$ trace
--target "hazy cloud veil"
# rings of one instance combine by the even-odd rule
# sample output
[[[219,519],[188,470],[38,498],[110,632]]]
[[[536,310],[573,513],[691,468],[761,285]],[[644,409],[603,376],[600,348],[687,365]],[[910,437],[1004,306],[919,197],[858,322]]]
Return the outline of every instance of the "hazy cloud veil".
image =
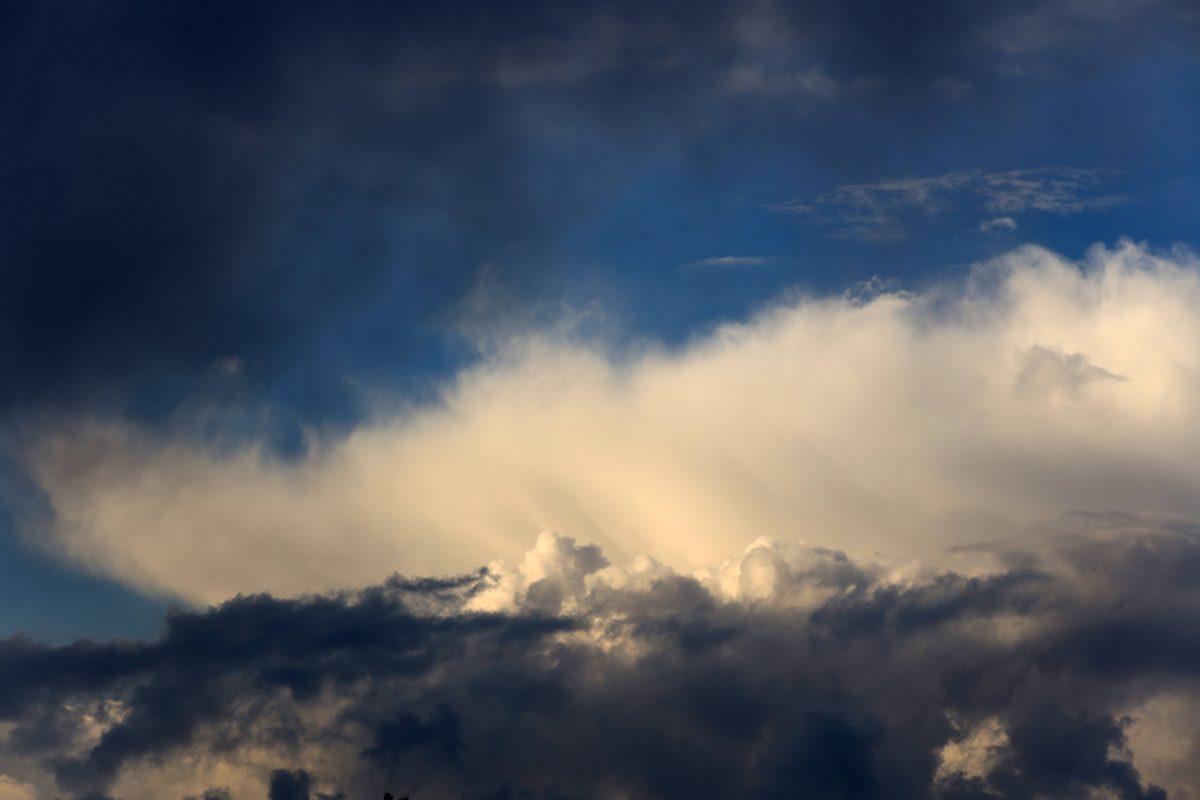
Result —
[[[608,353],[601,343],[529,333],[458,376],[434,405],[380,414],[344,436],[319,438],[301,459],[280,459],[254,443],[229,448],[102,418],[53,418],[23,445],[24,456],[51,509],[44,544],[91,567],[150,590],[205,603],[263,588],[288,593],[371,583],[392,563],[416,573],[451,573],[520,554],[539,530],[561,530],[622,559],[645,553],[687,570],[720,560],[759,535],[797,538],[861,555],[930,556],[949,545],[1023,533],[1031,523],[1069,511],[1156,513],[1200,517],[1200,472],[1191,456],[1200,442],[1195,388],[1200,346],[1200,271],[1189,253],[1156,254],[1128,241],[1074,263],[1038,248],[1024,248],[977,267],[965,280],[919,292],[790,300],[672,350],[650,348]]]

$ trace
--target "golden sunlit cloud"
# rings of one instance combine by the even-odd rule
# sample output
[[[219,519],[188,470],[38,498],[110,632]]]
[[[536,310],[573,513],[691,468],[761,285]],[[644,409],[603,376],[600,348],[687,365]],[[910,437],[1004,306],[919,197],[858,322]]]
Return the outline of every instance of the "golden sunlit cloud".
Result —
[[[1125,241],[1111,249],[1096,247],[1079,263],[1036,247],[1024,247],[973,269],[968,279],[919,292],[787,300],[742,323],[725,325],[681,348],[612,352],[600,344],[538,334],[520,337],[446,386],[440,403],[376,417],[343,437],[318,441],[297,461],[280,460],[256,444],[229,451],[112,419],[70,418],[43,425],[21,445],[24,462],[54,511],[41,543],[61,557],[140,589],[207,603],[249,590],[294,593],[361,584],[395,571],[416,574],[460,572],[498,558],[517,559],[539,530],[555,530],[600,546],[617,562],[643,552],[680,571],[717,563],[760,536],[802,540],[852,553],[927,557],[950,545],[1025,532],[1033,521],[1071,511],[1125,511],[1200,516],[1200,391],[1200,264],[1187,252],[1159,254]]]

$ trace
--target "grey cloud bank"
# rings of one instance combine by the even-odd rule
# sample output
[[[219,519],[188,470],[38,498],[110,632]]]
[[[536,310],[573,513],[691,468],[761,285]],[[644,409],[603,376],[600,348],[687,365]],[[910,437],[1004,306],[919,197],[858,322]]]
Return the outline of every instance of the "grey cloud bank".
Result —
[[[0,771],[8,785],[84,798],[371,796],[384,786],[422,798],[784,797],[913,798],[1190,797],[1198,784],[1196,722],[1200,717],[1200,527],[1184,521],[1117,515],[1073,515],[1020,542],[969,548],[987,567],[970,573],[851,560],[838,551],[763,539],[736,557],[688,577],[644,558],[619,566],[569,538],[545,533],[521,563],[450,579],[392,579],[364,590],[291,599],[247,595],[202,612],[174,612],[157,642],[81,642],[56,649],[19,637],[0,641]]]

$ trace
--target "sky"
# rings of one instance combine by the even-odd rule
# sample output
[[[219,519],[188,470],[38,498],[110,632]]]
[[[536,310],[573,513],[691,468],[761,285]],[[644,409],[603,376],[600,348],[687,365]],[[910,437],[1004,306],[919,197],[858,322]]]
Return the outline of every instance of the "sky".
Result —
[[[1190,0],[582,2],[15,2],[0,12],[0,800],[330,800],[392,793],[423,798],[1200,798],[1200,255],[1200,9]]]

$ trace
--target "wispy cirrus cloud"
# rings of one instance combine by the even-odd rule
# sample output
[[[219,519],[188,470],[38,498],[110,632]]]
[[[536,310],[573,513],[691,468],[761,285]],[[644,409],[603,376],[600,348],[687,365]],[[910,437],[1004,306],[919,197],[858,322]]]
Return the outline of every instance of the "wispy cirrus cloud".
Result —
[[[759,256],[742,256],[726,255],[724,256],[714,256],[690,262],[686,266],[705,267],[749,267],[766,265],[771,262],[771,258]]]
[[[1015,214],[1034,213],[1066,215],[1110,208],[1128,201],[1126,196],[1107,191],[1108,182],[1117,174],[1114,170],[1065,167],[1045,167],[994,172],[980,170],[956,171],[928,177],[886,179],[878,182],[844,185],[810,200],[795,199],[767,205],[771,211],[804,217],[821,226],[829,228],[835,236],[878,241],[906,238],[911,228],[933,218],[967,215],[992,217],[978,226],[985,232],[1016,228]]]
[[[1104,191],[1106,183],[1117,174],[1113,169],[1087,169],[1064,167],[1045,167],[994,173],[973,173],[975,180],[966,183],[984,199],[984,208],[990,212],[1012,214],[1033,211],[1060,214],[1069,214],[1108,208],[1126,202],[1129,198]]]

